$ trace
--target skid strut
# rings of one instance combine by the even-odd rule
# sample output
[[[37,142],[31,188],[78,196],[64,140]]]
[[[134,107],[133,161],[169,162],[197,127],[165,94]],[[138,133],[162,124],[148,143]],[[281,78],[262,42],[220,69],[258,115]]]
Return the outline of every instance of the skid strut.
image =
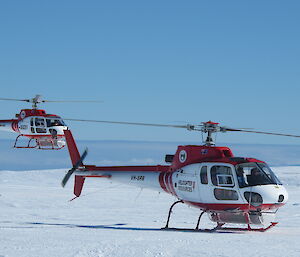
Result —
[[[178,203],[184,203],[182,202],[184,201],[180,200],[178,201],[177,201],[171,205],[171,206],[169,210],[167,222],[165,227],[164,228],[164,229],[168,229],[169,227],[168,228],[170,218],[172,211],[173,207]]]
[[[32,146],[31,147],[31,143],[33,139],[34,138],[30,138],[28,141],[27,146],[17,146],[18,139],[21,137],[25,137],[25,136],[21,134],[19,135],[18,135],[16,139],[13,147],[16,148],[36,148],[39,146],[36,144]]]
[[[202,216],[205,212],[206,211],[202,211],[200,215],[199,216],[195,230],[199,230],[199,228],[200,220]]]

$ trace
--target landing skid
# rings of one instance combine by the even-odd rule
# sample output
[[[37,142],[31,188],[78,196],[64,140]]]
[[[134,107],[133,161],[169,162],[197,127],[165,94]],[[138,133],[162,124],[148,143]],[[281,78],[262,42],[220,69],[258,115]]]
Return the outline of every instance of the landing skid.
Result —
[[[195,229],[183,228],[169,228],[169,223],[173,207],[177,204],[180,203],[185,203],[181,200],[179,200],[172,204],[169,210],[167,222],[165,226],[166,227],[160,228],[163,230],[176,231],[197,232],[219,232],[223,231],[234,232],[234,231],[238,232],[249,231],[260,232],[264,232],[268,230],[278,224],[278,222],[271,222],[271,223],[268,227],[262,228],[251,228],[250,223],[247,224],[247,228],[229,227],[222,227],[227,223],[223,223],[217,222],[217,227],[210,229],[199,229],[200,220],[205,212],[203,210],[199,216]],[[248,213],[244,215],[248,217],[248,222],[249,222],[249,215]]]
[[[252,228],[249,226],[246,228],[235,228],[225,227],[218,228],[215,230],[221,230],[226,231],[224,230],[231,231],[251,231],[260,232],[264,232],[277,225],[279,223],[277,222],[271,222],[271,223],[268,227],[262,228]]]
[[[181,228],[161,228],[161,230],[168,231],[186,232],[201,233],[234,233],[231,231],[221,231],[213,229],[197,229]]]
[[[24,135],[18,135],[16,139],[13,147],[16,148],[26,148],[28,149],[37,148],[38,146],[35,140],[35,145],[31,145],[31,143],[33,140],[33,138],[30,138],[28,141],[27,145],[23,146],[18,146],[17,144],[19,137],[21,137]]]
[[[51,138],[48,145],[43,145],[40,141],[39,139],[30,138],[28,141],[27,145],[23,146],[18,146],[17,144],[19,137],[26,137],[23,135],[19,135],[16,139],[13,147],[16,148],[20,148],[31,149],[36,148],[42,150],[59,150],[63,148],[65,146],[63,145],[62,147],[58,147],[55,143],[53,139]],[[34,140],[35,144],[33,145],[30,143]]]
[[[268,230],[278,224],[278,222],[272,222],[268,227],[264,228],[240,228],[220,227],[216,226],[215,228],[211,229],[202,229],[178,228],[173,228],[165,227],[161,228],[161,230],[172,231],[191,232],[195,232],[195,233],[199,232],[214,233],[219,233],[223,232],[224,233],[229,232],[227,233],[234,232],[245,232],[249,231],[258,232],[264,232]]]

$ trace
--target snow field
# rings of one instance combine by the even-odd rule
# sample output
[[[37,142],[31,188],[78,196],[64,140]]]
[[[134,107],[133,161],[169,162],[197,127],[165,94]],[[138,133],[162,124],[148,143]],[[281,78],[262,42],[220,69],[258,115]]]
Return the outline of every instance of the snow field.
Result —
[[[169,208],[175,199],[167,194],[112,183],[105,179],[87,179],[81,197],[69,202],[73,197],[73,184],[71,179],[65,189],[61,188],[60,182],[67,170],[13,171],[0,171],[0,256],[10,257],[21,256],[64,256],[68,257],[149,256],[161,257],[188,256],[300,256],[299,238],[300,234],[300,167],[285,167],[272,168],[286,186],[289,193],[289,203],[278,211],[278,225],[265,233],[255,232],[231,233],[204,233],[163,231],[159,229],[165,225]],[[193,228],[198,220],[199,210],[182,205],[176,205],[171,219],[170,226]],[[201,223],[202,227],[212,227],[213,223],[205,216]]]

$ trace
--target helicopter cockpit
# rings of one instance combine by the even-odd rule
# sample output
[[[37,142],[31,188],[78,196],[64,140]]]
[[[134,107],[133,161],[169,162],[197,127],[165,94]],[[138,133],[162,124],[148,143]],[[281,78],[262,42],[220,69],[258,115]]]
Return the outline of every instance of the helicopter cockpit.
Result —
[[[236,166],[236,172],[238,180],[239,186],[241,188],[260,185],[270,185],[268,184],[283,185],[280,181],[269,167],[268,165],[264,163],[254,162],[250,162],[248,163],[244,163],[237,165]]]

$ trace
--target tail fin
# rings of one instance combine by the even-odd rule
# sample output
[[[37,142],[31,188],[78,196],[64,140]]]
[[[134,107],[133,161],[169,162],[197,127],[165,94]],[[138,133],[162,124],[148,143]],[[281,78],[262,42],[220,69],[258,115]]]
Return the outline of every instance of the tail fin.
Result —
[[[67,142],[67,145],[69,152],[71,160],[73,166],[75,166],[80,159],[80,156],[76,143],[70,130],[64,130],[65,137]]]
[[[86,178],[81,176],[75,175],[74,190],[74,195],[75,193],[76,197],[79,197],[81,194],[83,186],[85,179]]]
[[[78,165],[81,158],[75,141],[72,134],[70,130],[64,130],[65,137],[66,139],[69,152],[73,167],[77,166]],[[85,177],[81,176],[75,175],[74,186],[74,195],[75,193],[76,197],[79,197],[81,194],[85,179]]]

